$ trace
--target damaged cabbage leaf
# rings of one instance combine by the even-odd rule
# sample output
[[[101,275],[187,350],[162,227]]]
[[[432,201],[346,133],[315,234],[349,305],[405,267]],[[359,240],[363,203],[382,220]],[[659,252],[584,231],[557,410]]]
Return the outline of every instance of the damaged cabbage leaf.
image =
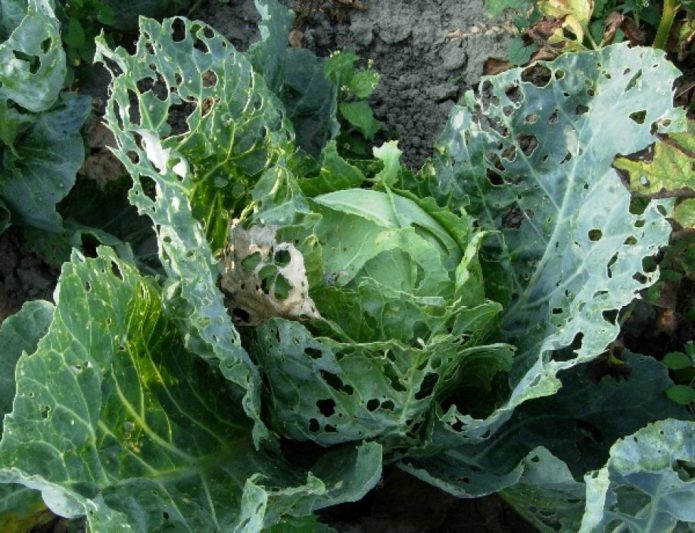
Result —
[[[562,374],[563,388],[553,396],[532,400],[518,407],[513,418],[501,427],[496,437],[477,444],[456,446],[456,436],[450,436],[439,427],[435,427],[434,442],[440,445],[412,452],[412,458],[401,462],[402,468],[455,495],[473,497],[489,494],[512,486],[528,464],[528,456],[537,446],[543,446],[564,463],[578,481],[586,471],[602,467],[608,457],[608,447],[616,440],[662,417],[687,418],[687,410],[669,401],[664,392],[672,383],[665,368],[654,358],[627,353],[625,357],[625,367],[629,372],[629,378],[605,376],[599,381],[595,381],[584,366],[576,367]],[[616,416],[616,405],[619,405],[620,416]]]
[[[116,137],[118,146],[116,154],[133,177],[142,174],[141,167],[157,174],[154,182],[170,179],[190,202],[195,218],[203,223],[206,235],[215,253],[225,245],[229,220],[250,202],[249,191],[264,172],[294,151],[293,134],[280,103],[261,77],[255,73],[250,62],[223,37],[209,26],[181,18],[168,19],[161,23],[143,18],[136,50],[132,55],[122,48],[110,50],[102,37],[97,40],[97,60],[117,67],[120,73],[114,76],[106,117],[108,126]],[[128,151],[141,154],[136,161],[130,159]]]
[[[660,51],[616,45],[594,52],[565,55],[551,63],[540,62],[525,69],[516,69],[482,80],[479,100],[470,93],[466,96],[467,107],[455,107],[437,147],[438,155],[425,177],[433,194],[452,207],[463,205],[484,229],[496,231],[480,250],[488,295],[506,306],[502,322],[502,339],[519,347],[510,382],[513,391],[506,403],[483,421],[457,412],[453,407],[442,416],[444,431],[465,443],[487,438],[523,401],[555,393],[561,385],[556,373],[598,356],[618,334],[617,312],[657,279],[659,273],[647,271],[642,262],[667,243],[670,230],[664,205],[653,201],[641,212],[630,211],[630,195],[611,166],[616,154],[636,152],[654,142],[655,134],[685,127],[683,111],[672,108],[673,83],[678,73]],[[610,107],[611,121],[604,120]]]
[[[259,373],[245,350],[224,305],[222,293],[217,285],[218,267],[213,252],[225,245],[230,215],[250,201],[248,188],[292,148],[292,135],[273,95],[245,58],[223,37],[208,26],[178,18],[159,22],[142,18],[140,38],[133,56],[121,48],[110,50],[103,39],[97,40],[97,59],[109,66],[113,61],[121,74],[114,73],[105,118],[116,139],[115,153],[134,181],[129,197],[140,213],[149,216],[157,229],[160,259],[167,275],[167,312],[176,317],[181,328],[188,333],[188,348],[219,367],[223,374],[245,392],[244,409],[257,423],[255,431],[257,439],[269,436],[260,420]],[[175,25],[181,25],[182,33],[174,39]]]
[[[22,354],[17,365],[15,398],[12,412],[6,417],[0,450],[0,480],[40,490],[47,505],[54,513],[71,518],[86,516],[90,528],[97,531],[152,530],[171,527],[198,531],[229,530],[260,531],[287,513],[301,517],[319,507],[360,498],[380,478],[380,447],[374,443],[332,450],[314,462],[309,471],[288,465],[280,455],[254,448],[252,426],[226,382],[216,371],[184,347],[183,337],[174,322],[164,314],[160,288],[106,248],[99,248],[96,259],[86,259],[77,253],[64,265],[56,295],[56,306],[49,328],[32,355]]]

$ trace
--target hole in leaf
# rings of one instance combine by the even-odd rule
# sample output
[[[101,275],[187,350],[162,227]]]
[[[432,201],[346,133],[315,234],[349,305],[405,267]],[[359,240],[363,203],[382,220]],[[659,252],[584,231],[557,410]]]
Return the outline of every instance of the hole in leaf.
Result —
[[[313,418],[309,420],[309,431],[313,433],[315,433],[319,431],[320,427],[320,425],[317,419]]]
[[[247,323],[248,322],[250,318],[250,314],[246,311],[243,309],[239,307],[235,307],[232,311],[232,316],[238,321],[243,323]]]
[[[615,324],[618,316],[618,312],[617,308],[612,310],[606,310],[602,312],[603,319],[610,323]]]
[[[177,17],[172,21],[172,40],[175,42],[180,42],[185,40],[187,35],[186,25],[181,18]]]
[[[319,359],[321,358],[323,354],[321,350],[311,347],[306,347],[304,351],[305,355],[306,355],[313,359]]]
[[[628,91],[634,88],[640,80],[642,76],[642,71],[640,68],[635,74],[629,81],[625,88],[625,91]]]
[[[522,72],[521,77],[522,81],[533,84],[535,86],[541,88],[546,87],[552,78],[552,71],[547,66],[540,64],[535,64],[525,68]]]
[[[47,53],[50,49],[53,42],[53,40],[49,37],[42,41],[41,45],[41,49],[43,53]]]
[[[242,269],[246,272],[252,272],[258,265],[261,261],[261,254],[257,251],[243,259],[241,262]]]
[[[421,400],[431,395],[439,379],[439,375],[436,373],[428,373],[424,378],[418,391],[415,395],[415,399]]]
[[[123,280],[123,275],[118,265],[115,261],[111,261],[111,270],[112,272],[118,279]]]
[[[642,111],[635,112],[629,115],[629,118],[635,122],[636,123],[641,125],[644,124],[646,117],[646,110],[642,110]]]
[[[602,237],[603,235],[601,230],[599,229],[593,229],[588,232],[588,236],[591,241],[595,242],[599,241]]]
[[[640,273],[636,273],[631,277],[640,284],[644,284],[648,282],[650,280],[644,274]]]
[[[616,252],[609,261],[607,267],[607,274],[609,278],[612,278],[613,274],[612,268],[616,263],[618,259],[618,253]]]
[[[277,300],[284,301],[288,297],[290,292],[292,289],[292,285],[284,276],[280,274],[276,278],[274,286],[274,296]]]
[[[532,135],[522,134],[517,137],[517,141],[521,149],[526,156],[529,158],[538,146],[538,141],[536,137]]]
[[[518,85],[512,85],[506,89],[505,93],[509,100],[515,103],[519,103],[519,102],[523,101],[523,95]]]
[[[274,255],[274,260],[275,264],[281,267],[287,266],[290,262],[291,258],[290,252],[286,249],[282,249],[276,251]]]
[[[202,75],[203,87],[207,88],[217,85],[217,78],[216,73],[210,70],[206,70]]]
[[[518,229],[521,225],[524,218],[523,211],[517,206],[513,206],[503,215],[502,219],[502,223],[505,228],[509,228]]]
[[[348,394],[352,394],[355,390],[349,385],[344,384],[340,378],[336,375],[323,370],[321,370],[320,373],[321,377],[326,383],[329,386],[335,390]]]
[[[24,62],[28,64],[29,70],[31,74],[36,74],[40,67],[41,62],[39,56],[34,55],[25,53],[18,50],[13,50],[13,54],[16,59]]]
[[[317,406],[322,415],[327,418],[333,415],[335,412],[336,402],[332,399],[326,399],[322,400],[318,400],[316,403]]]
[[[389,400],[387,400],[382,403],[381,404],[381,408],[387,410],[392,411],[395,409],[395,405],[393,401]]]
[[[586,114],[589,110],[589,107],[585,105],[581,104],[580,104],[576,106],[575,113],[579,116]]]
[[[500,186],[504,185],[504,181],[501,175],[500,174],[489,169],[488,169],[486,173],[486,176],[489,182],[494,186]]]
[[[149,177],[150,176],[140,175],[139,180],[142,190],[146,196],[152,200],[156,200],[156,184],[155,180]]]
[[[381,402],[377,399],[371,399],[367,402],[366,406],[369,411],[372,412],[379,408]]]

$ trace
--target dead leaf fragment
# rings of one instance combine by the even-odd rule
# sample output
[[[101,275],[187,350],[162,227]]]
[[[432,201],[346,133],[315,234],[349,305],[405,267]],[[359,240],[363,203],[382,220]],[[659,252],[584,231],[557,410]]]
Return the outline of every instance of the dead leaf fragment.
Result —
[[[303,42],[304,33],[300,30],[295,29],[290,32],[288,36],[288,41],[291,47],[296,48],[302,48],[303,46],[302,40]]]
[[[221,287],[229,297],[232,315],[238,324],[255,326],[273,317],[280,317],[297,320],[321,318],[308,292],[309,287],[303,255],[292,243],[276,241],[276,228],[272,226],[253,226],[246,231],[235,219],[230,226],[229,247],[225,254],[223,273],[221,279]]]
[[[495,75],[504,72],[512,67],[511,63],[506,59],[498,58],[494,57],[490,57],[485,61],[484,66],[484,75]]]

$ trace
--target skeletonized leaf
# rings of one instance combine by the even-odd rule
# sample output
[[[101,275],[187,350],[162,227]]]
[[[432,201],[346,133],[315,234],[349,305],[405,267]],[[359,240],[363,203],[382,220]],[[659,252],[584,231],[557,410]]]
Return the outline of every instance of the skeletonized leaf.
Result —
[[[292,134],[274,96],[246,59],[223,37],[207,25],[178,18],[159,22],[143,18],[137,48],[133,56],[121,48],[111,51],[102,38],[97,41],[97,59],[103,62],[114,62],[122,73],[114,75],[106,115],[107,124],[116,138],[116,154],[134,180],[129,200],[158,227],[159,254],[167,275],[167,311],[178,318],[180,327],[189,334],[189,348],[220,368],[226,377],[245,391],[245,411],[257,421],[256,437],[268,436],[260,420],[259,374],[246,352],[225,308],[222,294],[217,286],[218,266],[212,251],[225,245],[229,221],[233,212],[242,208],[250,200],[249,189],[279,159],[292,150]],[[174,39],[174,24],[182,24],[183,34]],[[137,103],[137,110],[132,109],[131,96]],[[187,117],[182,128],[182,109]]]

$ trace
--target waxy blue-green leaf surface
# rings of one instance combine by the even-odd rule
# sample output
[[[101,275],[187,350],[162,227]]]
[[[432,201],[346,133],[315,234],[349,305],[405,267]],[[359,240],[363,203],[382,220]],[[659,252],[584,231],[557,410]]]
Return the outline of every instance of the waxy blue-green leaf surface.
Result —
[[[692,474],[695,463],[695,422],[666,419],[650,425],[616,442],[610,450],[610,458],[605,467],[598,471],[587,474],[585,478],[587,503],[580,530],[584,533],[618,527],[633,533],[645,533],[659,531],[689,530],[695,523],[695,479]]]
[[[642,150],[654,141],[656,133],[685,127],[684,113],[673,108],[673,82],[679,73],[658,50],[617,45],[594,52],[564,55],[552,63],[543,63],[482,80],[480,98],[467,94],[467,107],[455,106],[437,146],[438,154],[427,178],[433,193],[450,206],[463,205],[484,229],[495,231],[481,251],[481,264],[486,276],[487,296],[505,305],[502,339],[518,347],[508,401],[484,421],[450,410],[444,417],[445,426],[462,425],[461,431],[452,431],[466,441],[476,441],[486,436],[510,416],[516,406],[530,399],[553,394],[560,387],[557,372],[597,357],[618,336],[617,312],[657,279],[657,273],[646,271],[642,261],[667,244],[670,227],[664,215],[667,209],[654,201],[638,214],[630,211],[630,195],[611,166],[616,155]]]
[[[227,530],[259,531],[286,513],[304,516],[315,508],[361,497],[379,479],[381,450],[374,444],[332,450],[313,464],[309,472],[287,465],[280,456],[254,448],[251,421],[245,416],[236,397],[220,374],[184,347],[183,337],[175,323],[164,314],[159,287],[102,247],[96,259],[86,259],[77,254],[65,264],[56,293],[56,306],[51,324],[34,353],[21,355],[16,372],[17,391],[11,414],[6,419],[0,450],[0,480],[38,489],[51,510],[64,517],[86,516],[93,531],[150,531],[163,528],[200,531]]]

